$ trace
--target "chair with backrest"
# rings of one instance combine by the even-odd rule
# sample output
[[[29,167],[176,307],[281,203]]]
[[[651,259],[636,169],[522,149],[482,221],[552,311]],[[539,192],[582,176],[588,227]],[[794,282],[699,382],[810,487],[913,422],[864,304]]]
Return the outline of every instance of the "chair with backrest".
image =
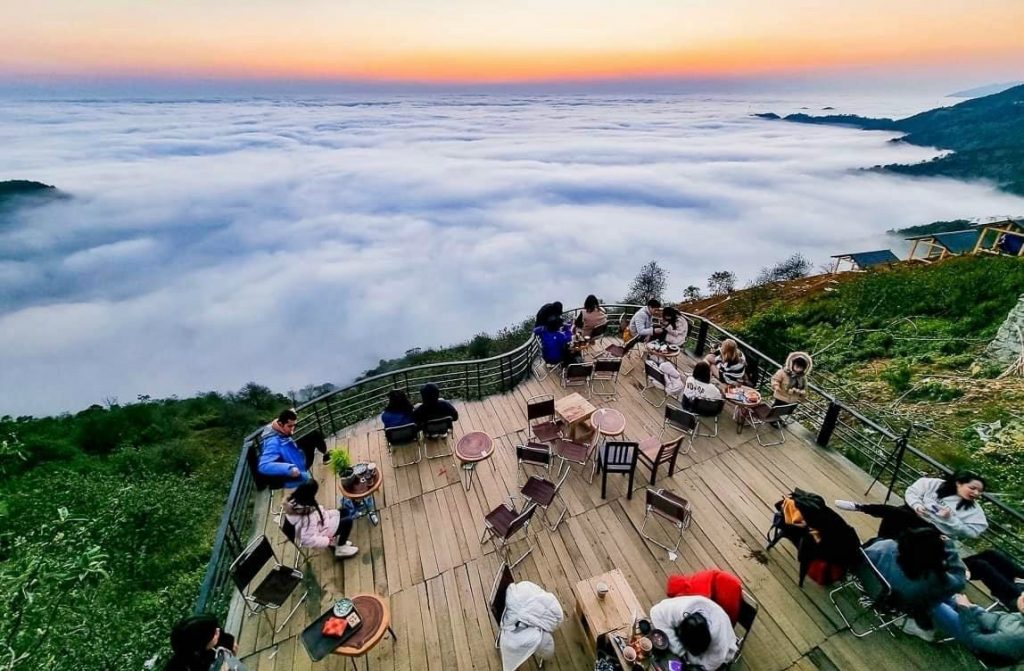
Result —
[[[737,652],[733,658],[726,667],[727,670],[730,666],[742,657],[743,648],[758,614],[759,606],[746,589],[743,589],[738,620],[734,628],[737,638]]]
[[[595,369],[595,363],[572,363],[563,369],[562,382],[563,388],[576,387],[582,387],[586,388],[586,394],[589,399],[590,395],[591,380]]]
[[[663,464],[668,464],[668,475],[673,476],[677,459],[683,443],[687,436],[685,434],[663,443],[657,436],[648,436],[640,441],[638,449],[638,462],[650,469],[649,480],[649,485],[654,487],[659,467]]]
[[[772,446],[784,443],[786,439],[786,432],[782,425],[782,421],[793,413],[797,407],[797,404],[785,404],[771,407],[770,411],[762,418],[758,416],[756,412],[752,412],[748,413],[748,417],[755,430],[755,434],[760,445],[763,446]],[[773,430],[777,431],[779,439],[772,442],[764,442],[762,438],[762,430],[766,432],[770,430],[765,426],[771,426]]]
[[[700,424],[698,417],[693,413],[670,403],[666,403],[664,411],[664,417],[660,440],[663,440],[667,429],[670,427],[680,432],[687,440],[688,446],[684,454],[689,452],[693,447],[693,439],[697,436]]]
[[[829,597],[844,623],[855,637],[864,637],[881,630],[886,629],[903,619],[904,614],[895,609],[889,601],[892,593],[891,586],[865,552],[863,548],[859,548],[857,560],[850,568],[850,578],[829,592]],[[845,592],[851,596],[853,602],[862,609],[860,613],[850,619],[842,609],[838,600],[838,595]],[[866,617],[869,621],[870,626],[859,632],[853,625]]]
[[[537,349],[536,358],[531,362],[531,367],[538,381],[544,381],[552,371],[556,370],[561,366],[561,362],[551,363],[544,360],[543,355],[543,349],[540,337],[536,335]]]
[[[308,564],[310,557],[309,549],[301,546],[299,542],[299,536],[296,526],[288,520],[287,516],[282,514],[280,527],[282,532],[286,538],[296,549],[296,562],[301,557],[304,564]]]
[[[758,388],[760,380],[760,362],[758,358],[752,356],[748,353],[744,352],[746,362],[742,383],[753,388]]]
[[[617,383],[622,366],[622,358],[598,358],[593,361],[594,370],[591,380],[591,395],[607,398],[614,400],[615,394],[615,384]],[[608,385],[610,391],[598,391],[598,382]]]
[[[527,413],[528,423],[527,432],[529,441],[534,442],[548,443],[562,437],[562,427],[555,410],[555,400],[553,395],[540,395],[532,397],[527,400]]]
[[[684,395],[683,400],[683,408],[691,412],[699,418],[711,419],[713,422],[713,433],[703,433],[698,429],[696,436],[707,437],[717,437],[719,429],[719,418],[723,411],[725,406],[725,399],[712,400],[699,398],[693,399],[688,399]]]
[[[422,460],[423,454],[423,444],[420,435],[420,428],[415,422],[383,429],[387,443],[392,467],[396,468],[416,464]],[[402,463],[396,463],[394,455],[396,448],[407,445],[415,445],[416,451],[416,458]]]
[[[502,628],[502,623],[506,605],[507,590],[515,581],[511,569],[507,563],[503,563],[495,577],[488,602],[489,611],[497,627],[498,632],[495,638],[495,648],[499,647]]]
[[[529,540],[528,527],[536,509],[536,505],[531,503],[526,506],[521,512],[512,507],[505,504],[500,505],[487,514],[484,521],[484,531],[481,538],[481,544],[485,544],[489,538],[494,548],[496,555],[512,568],[516,566],[532,552],[532,545]],[[527,550],[517,559],[513,562],[509,561],[509,547],[511,540],[519,531],[523,531],[527,544]]]
[[[589,444],[567,439],[556,440],[553,445],[553,455],[560,459],[559,474],[563,469],[567,470],[571,468],[570,464],[577,464],[585,468],[587,463],[592,458],[601,434],[595,430],[591,435]],[[594,468],[588,478],[588,483],[592,483],[596,467]]]
[[[294,567],[285,566],[277,560],[270,542],[266,536],[259,536],[248,545],[229,567],[229,572],[251,615],[263,613],[267,619],[268,624],[273,627],[267,611],[280,609],[303,579],[303,573]],[[274,630],[278,634],[286,625],[292,616],[308,596],[308,589],[296,602],[284,621]]]
[[[625,365],[627,359],[636,349],[635,347],[629,350],[625,348],[626,341],[625,336],[627,332],[630,321],[630,317],[623,315],[619,320],[618,334],[623,343],[619,344],[615,343],[606,346],[604,351],[598,356],[622,359]],[[628,367],[621,371],[624,376],[632,369]]]
[[[628,475],[627,498],[631,500],[639,451],[637,442],[617,441],[610,441],[603,444],[598,451],[597,470],[602,473],[602,480],[601,495],[602,499],[606,498],[607,480],[609,473]]]
[[[640,395],[654,407],[660,407],[667,402],[668,396],[666,389],[666,379],[664,373],[654,364],[649,360],[644,360],[644,371],[645,383]],[[653,389],[661,394],[660,402],[657,402],[648,396],[648,392]]]
[[[452,451],[450,443],[450,438],[453,432],[453,419],[448,416],[441,417],[427,420],[422,429],[423,436],[425,440],[438,441],[444,441],[449,451],[437,454],[427,454],[427,459],[433,459],[447,457],[452,455]]]
[[[677,552],[684,530],[688,528],[692,521],[692,506],[688,501],[663,488],[655,490],[648,487],[645,497],[645,516],[639,532],[641,537],[670,552]],[[667,521],[679,531],[673,547],[659,541],[646,533],[645,528],[652,516],[659,517]]]
[[[550,444],[538,443],[528,443],[525,445],[516,445],[517,472],[517,486],[520,479],[520,475],[525,473],[528,479],[530,475],[524,471],[524,466],[535,466],[543,469],[550,475],[550,471],[552,458],[552,448]]]
[[[548,518],[549,509],[559,497],[562,486],[569,474],[569,470],[567,469],[562,472],[558,482],[553,482],[546,478],[535,476],[530,477],[520,491],[520,495],[530,504],[534,504],[543,510],[544,518],[547,522],[551,531],[555,532],[567,513],[567,505],[561,500],[562,511],[556,521],[552,524]]]

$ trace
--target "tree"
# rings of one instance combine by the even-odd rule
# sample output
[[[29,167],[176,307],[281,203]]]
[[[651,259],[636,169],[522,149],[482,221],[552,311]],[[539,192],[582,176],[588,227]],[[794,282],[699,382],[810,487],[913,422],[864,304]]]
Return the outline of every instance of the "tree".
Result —
[[[786,259],[777,263],[773,266],[762,268],[754,284],[761,285],[769,283],[796,279],[808,276],[812,264],[801,253],[795,253]]]
[[[725,294],[732,292],[735,288],[736,278],[735,274],[730,271],[716,271],[709,276],[708,281],[708,288],[710,293],[714,296]]]
[[[667,281],[667,271],[660,267],[657,261],[652,260],[643,266],[633,281],[623,302],[630,304],[645,304],[652,299],[662,301]]]
[[[693,301],[700,300],[702,296],[700,288],[694,285],[690,285],[684,290],[683,295],[684,301]]]

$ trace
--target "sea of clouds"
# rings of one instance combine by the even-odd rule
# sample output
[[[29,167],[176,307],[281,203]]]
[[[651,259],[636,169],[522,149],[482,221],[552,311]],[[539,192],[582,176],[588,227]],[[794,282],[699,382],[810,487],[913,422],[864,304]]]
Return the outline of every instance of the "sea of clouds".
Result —
[[[837,112],[901,115],[932,107],[935,101],[818,98],[803,94],[800,98],[669,96],[376,96],[372,98],[6,101],[0,108],[1,179],[33,179],[56,185],[74,198],[7,216],[0,226],[0,414],[39,414],[81,409],[91,403],[238,388],[251,379],[281,391],[323,382],[345,383],[379,361],[409,349],[455,342],[520,321],[550,299],[577,306],[589,292],[611,301],[620,299],[640,266],[655,258],[670,272],[670,296],[724,268],[748,280],[762,267],[798,251],[820,265],[830,254],[892,246],[884,231],[939,219],[1024,213],[1024,201],[980,183],[914,179],[857,171],[862,166],[929,159],[936,151],[888,142],[890,134],[764,121],[750,114],[837,106]]]

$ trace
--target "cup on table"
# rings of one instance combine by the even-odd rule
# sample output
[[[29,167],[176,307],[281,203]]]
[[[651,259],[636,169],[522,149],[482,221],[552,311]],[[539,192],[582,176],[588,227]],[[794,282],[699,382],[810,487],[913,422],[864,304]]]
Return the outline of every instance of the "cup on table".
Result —
[[[595,587],[596,593],[599,599],[604,599],[609,591],[609,586],[603,582],[599,582]]]
[[[639,646],[641,650],[645,653],[650,653],[653,648],[653,643],[650,638],[646,637],[639,638]]]
[[[630,663],[634,662],[637,658],[637,654],[634,648],[630,646],[627,646],[622,649],[622,655],[625,660]]]

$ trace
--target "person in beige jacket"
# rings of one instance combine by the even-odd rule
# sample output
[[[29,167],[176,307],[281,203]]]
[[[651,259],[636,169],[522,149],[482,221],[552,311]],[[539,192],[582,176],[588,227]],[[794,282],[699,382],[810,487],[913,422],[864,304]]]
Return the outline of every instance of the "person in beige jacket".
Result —
[[[788,355],[784,366],[777,371],[771,378],[771,386],[776,405],[799,403],[803,402],[807,396],[807,376],[811,371],[813,363],[810,355],[804,352],[793,352]]]

